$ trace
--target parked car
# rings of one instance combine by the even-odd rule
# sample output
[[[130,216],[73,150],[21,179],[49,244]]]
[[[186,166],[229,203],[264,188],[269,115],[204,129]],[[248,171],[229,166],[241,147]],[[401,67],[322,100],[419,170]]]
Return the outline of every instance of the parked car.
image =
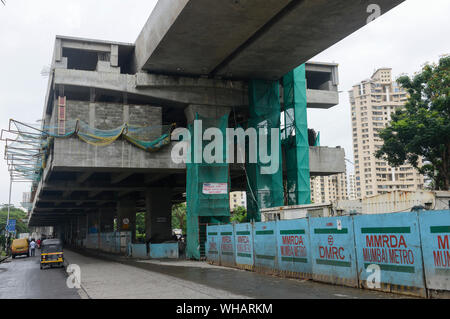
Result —
[[[22,255],[26,255],[28,258],[30,255],[29,248],[29,244],[28,239],[24,238],[20,239],[17,239],[13,240],[11,247],[11,250],[12,258],[14,258],[17,256]]]

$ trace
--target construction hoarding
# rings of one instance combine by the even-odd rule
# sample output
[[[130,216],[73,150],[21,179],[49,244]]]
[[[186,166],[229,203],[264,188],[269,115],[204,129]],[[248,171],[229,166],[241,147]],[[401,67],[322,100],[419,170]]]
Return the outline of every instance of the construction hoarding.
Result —
[[[394,292],[398,290],[411,295],[426,296],[422,259],[421,244],[417,212],[409,213],[381,214],[366,216],[354,216],[354,222],[355,236],[358,260],[358,271],[361,285],[366,288],[377,289],[389,292]]]
[[[336,284],[340,284],[353,287],[357,287],[358,283],[355,246],[352,217],[345,216],[336,218],[309,218],[309,224],[311,243],[311,251],[313,275],[314,280]]]
[[[277,249],[276,222],[258,222],[254,224],[254,245],[255,263],[255,267],[259,267],[264,271],[274,271],[277,267]]]
[[[419,214],[419,222],[421,235],[426,287],[431,290],[430,293],[432,297],[436,297],[446,291],[446,296],[450,298],[450,211],[437,211],[423,212]]]
[[[310,278],[312,275],[312,266],[311,259],[308,219],[298,219],[296,220],[286,220],[277,222],[278,252],[278,264],[280,272],[286,275],[295,277]]]

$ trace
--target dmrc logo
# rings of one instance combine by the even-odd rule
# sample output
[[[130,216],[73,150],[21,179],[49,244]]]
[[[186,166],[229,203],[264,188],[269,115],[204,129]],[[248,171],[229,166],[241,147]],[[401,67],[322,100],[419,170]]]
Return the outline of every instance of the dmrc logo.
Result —
[[[328,244],[331,246],[333,246],[334,242],[334,240],[333,236],[330,235],[328,238]]]

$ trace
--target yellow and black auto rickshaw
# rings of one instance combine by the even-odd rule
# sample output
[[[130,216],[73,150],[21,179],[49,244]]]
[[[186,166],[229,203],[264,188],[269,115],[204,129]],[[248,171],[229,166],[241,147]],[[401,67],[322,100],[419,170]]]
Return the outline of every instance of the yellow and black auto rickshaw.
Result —
[[[64,261],[63,248],[62,241],[58,239],[47,239],[42,242],[41,246],[41,250],[40,269],[42,269],[47,266],[51,267],[55,266],[64,267]]]

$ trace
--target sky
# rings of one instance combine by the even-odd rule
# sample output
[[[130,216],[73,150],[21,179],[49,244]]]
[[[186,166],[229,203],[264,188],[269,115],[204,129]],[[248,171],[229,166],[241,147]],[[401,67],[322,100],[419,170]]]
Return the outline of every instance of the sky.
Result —
[[[62,35],[134,43],[157,1],[153,0],[39,0],[6,0],[6,6],[0,5],[0,128],[7,128],[10,118],[29,123],[34,123],[41,118],[48,78],[41,75],[41,71],[50,64],[56,35]],[[309,127],[321,132],[321,146],[340,146],[344,148],[348,159],[353,162],[350,108],[348,98],[348,90],[355,84],[371,76],[375,69],[381,67],[391,67],[395,76],[403,73],[412,74],[420,69],[424,62],[437,62],[441,54],[450,53],[450,25],[448,21],[450,10],[450,0],[406,0],[405,2],[317,56],[310,60],[324,62],[335,62],[339,64],[340,90],[340,104],[328,110],[308,110]],[[8,203],[9,179],[6,162],[0,159],[0,204]],[[22,198],[22,193],[29,191],[30,184],[13,184],[12,203],[18,206]],[[347,164],[348,171],[353,171],[352,164]],[[0,142],[2,153],[5,144]]]

